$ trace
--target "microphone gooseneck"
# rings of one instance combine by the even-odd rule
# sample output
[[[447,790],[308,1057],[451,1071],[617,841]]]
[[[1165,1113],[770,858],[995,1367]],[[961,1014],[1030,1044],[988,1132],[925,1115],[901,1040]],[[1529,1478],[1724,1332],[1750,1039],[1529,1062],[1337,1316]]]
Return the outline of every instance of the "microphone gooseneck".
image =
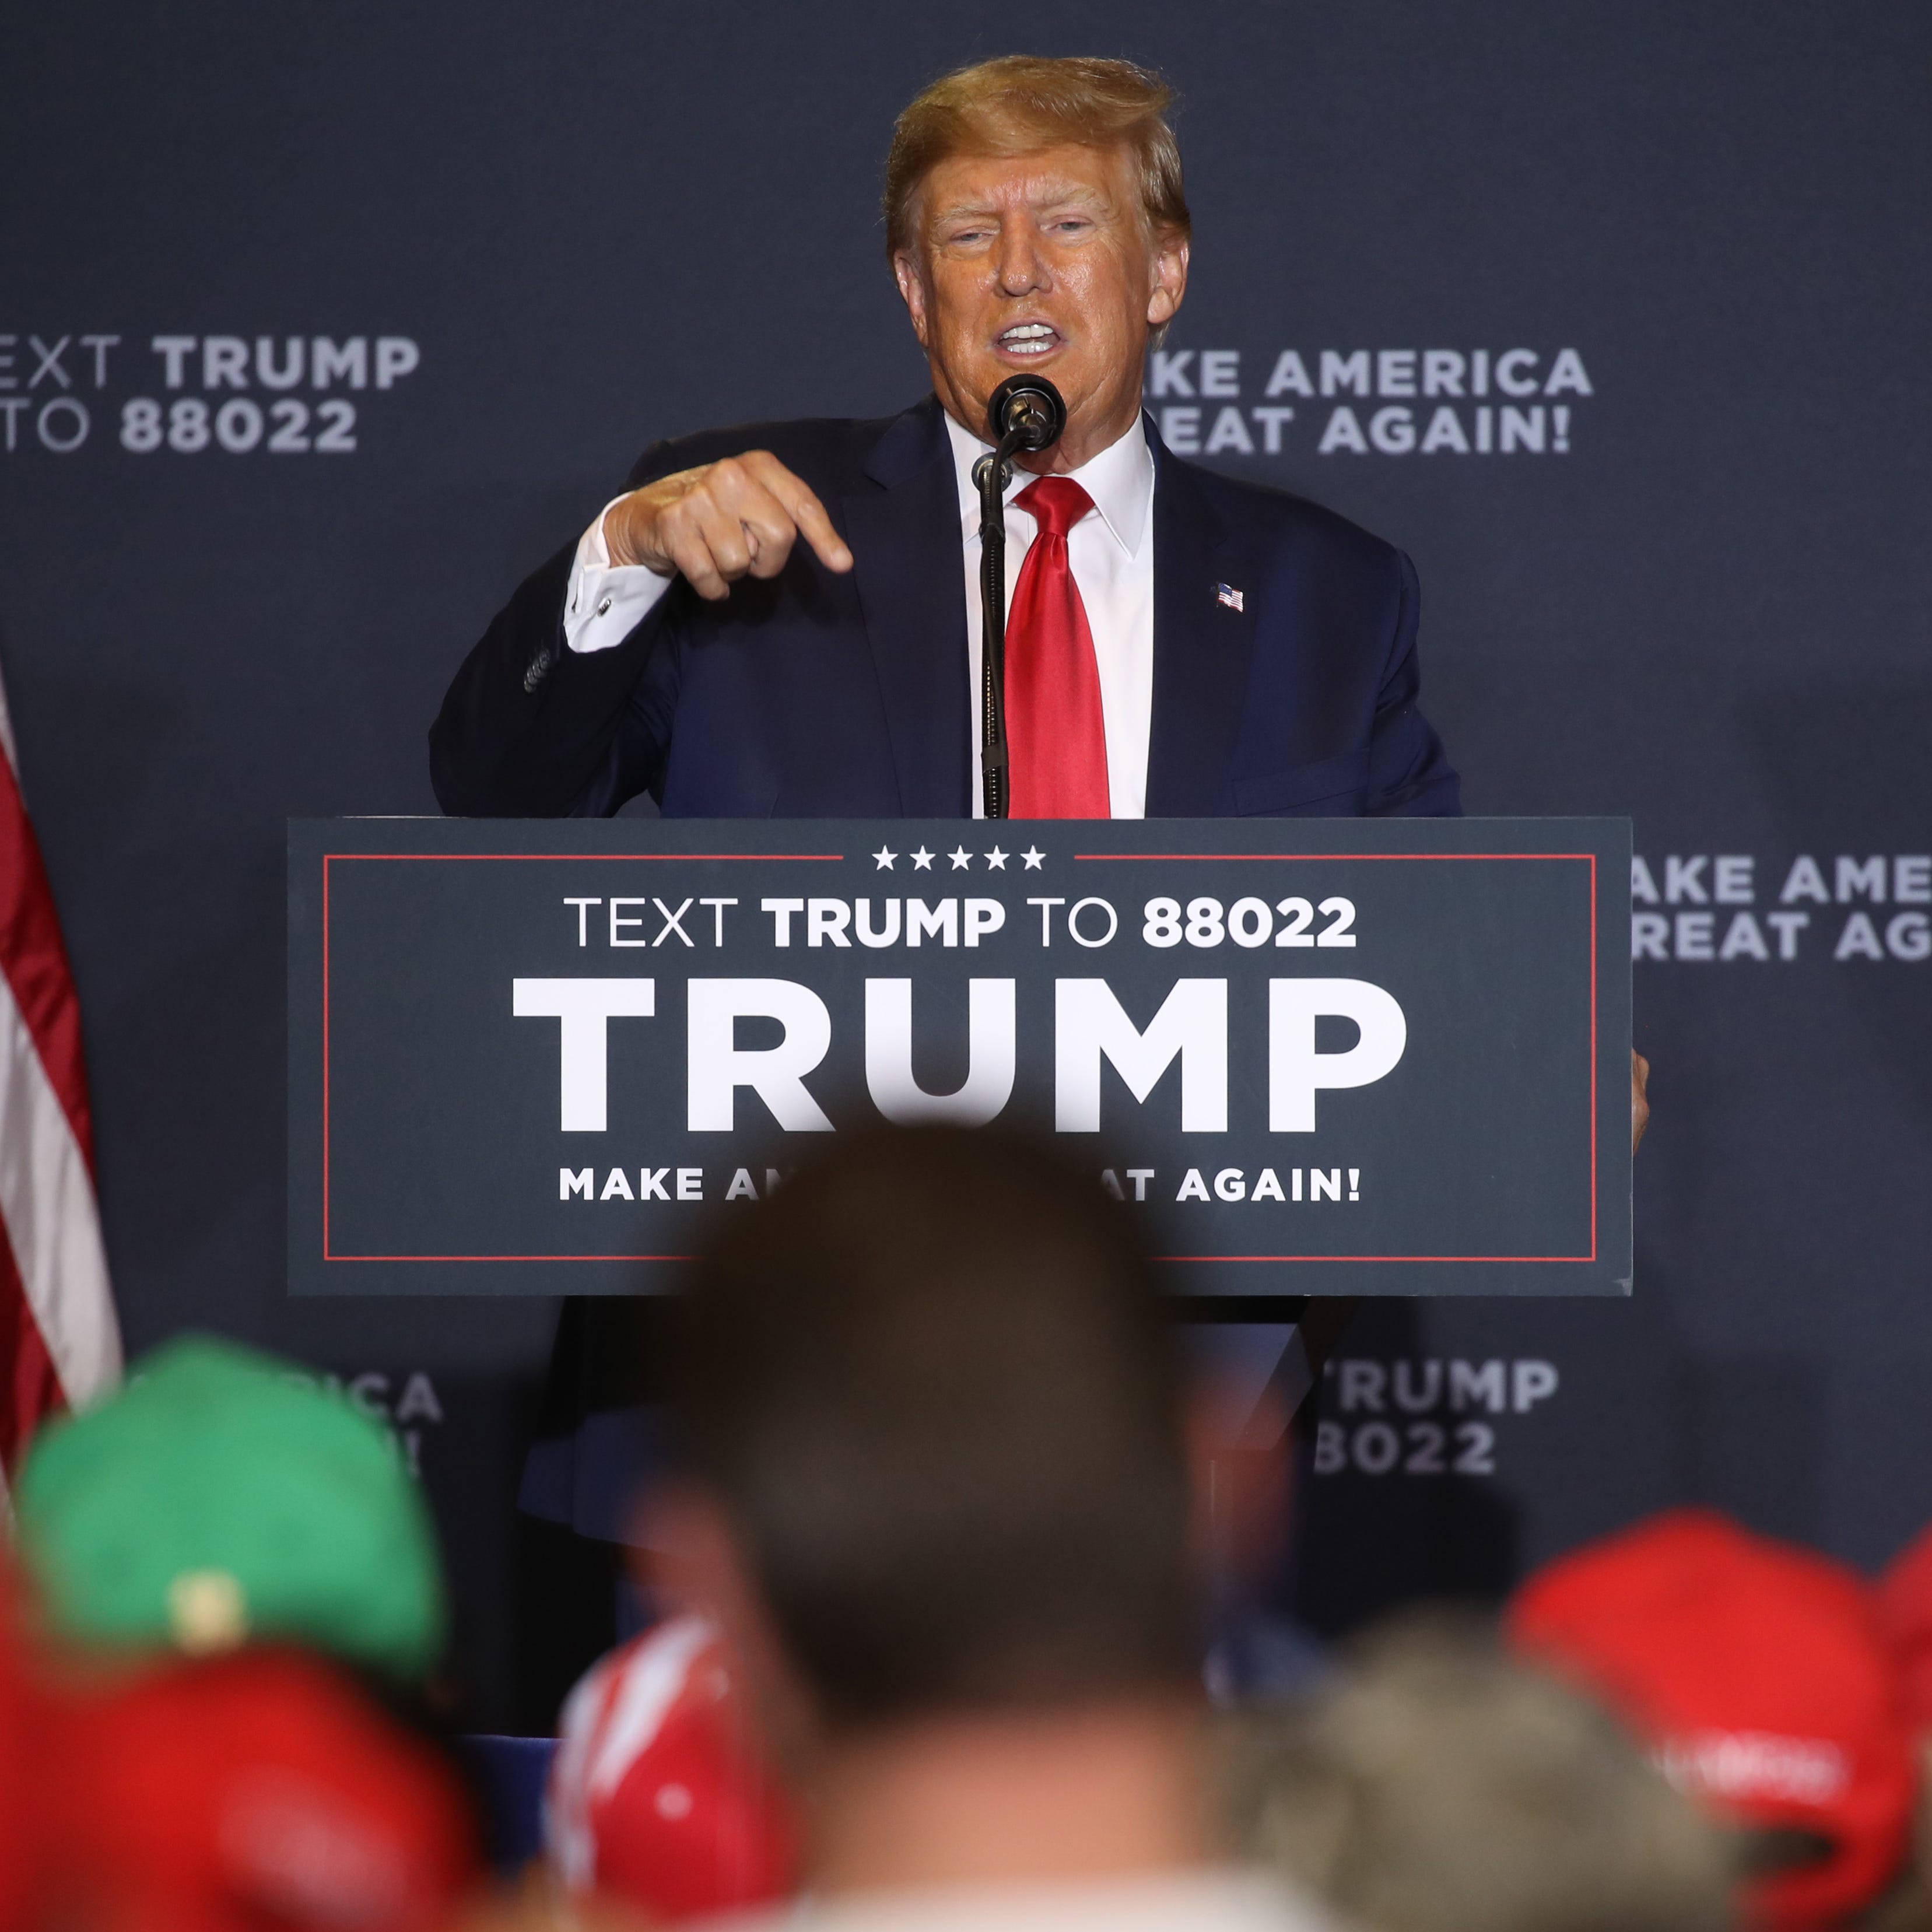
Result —
[[[1004,491],[1012,476],[1011,457],[1017,452],[1039,453],[1057,443],[1066,426],[1066,407],[1057,388],[1043,376],[1019,374],[1004,381],[988,399],[987,426],[995,448],[974,465],[974,476],[980,491],[982,620],[981,682],[982,806],[986,818],[1008,817],[1010,800],[1009,758],[1004,705],[1004,656],[1006,624]]]

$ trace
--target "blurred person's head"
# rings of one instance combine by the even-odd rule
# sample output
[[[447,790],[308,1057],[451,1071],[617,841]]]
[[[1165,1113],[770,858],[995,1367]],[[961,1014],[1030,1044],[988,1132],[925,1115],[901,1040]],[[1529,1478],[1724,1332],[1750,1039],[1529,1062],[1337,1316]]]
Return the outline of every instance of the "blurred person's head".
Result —
[[[56,1831],[62,1922],[115,1932],[430,1932],[443,1924],[478,1872],[472,1816],[463,1790],[436,1750],[394,1721],[341,1670],[301,1652],[260,1646],[226,1658],[156,1664],[74,1690],[64,1703],[51,1768],[58,1789]]]
[[[1178,1382],[1166,1323],[1124,1210],[1045,1150],[998,1134],[934,1130],[853,1136],[732,1222],[700,1268],[689,1306],[680,1405],[692,1484],[660,1503],[652,1541],[676,1553],[666,1571],[690,1600],[721,1619],[770,1734],[808,1798],[808,1847],[820,1882],[889,1871],[904,1880],[1172,1863],[1192,1856],[1199,1820],[1192,1760],[1197,1618],[1186,1546],[1189,1492]],[[1075,1829],[1060,1808],[1077,1788],[1088,1809]],[[944,1815],[952,1840],[942,1853],[930,1843]],[[862,1816],[873,1838],[854,1850]]]
[[[1561,1558],[1528,1580],[1512,1605],[1509,1624],[1518,1645],[1599,1696],[1630,1726],[1671,1780],[1737,1832],[1750,1880],[1744,1903],[1751,1919],[1782,1929],[1840,1925],[1870,1909],[1899,1875],[1908,1850],[1919,1782],[1901,1672],[1880,1634],[1872,1591],[1853,1571],[1814,1553],[1752,1534],[1715,1512],[1672,1510]]]
[[[676,1616],[601,1658],[572,1691],[563,1708],[544,1807],[544,1844],[552,1871],[570,1897],[622,1900],[658,1923],[676,1922],[777,1900],[791,1891],[796,1870],[795,1831],[788,1805],[764,1763],[716,1629],[701,1618]]]
[[[1248,1706],[1220,1720],[1218,1762],[1235,1844],[1242,1852],[1324,1898],[1346,1917],[1382,1932],[1724,1932],[1731,1871],[1720,1838],[1594,1706],[1500,1656],[1490,1634],[1461,1622],[1412,1617],[1362,1639],[1316,1694],[1290,1706]]]
[[[446,1614],[440,1565],[428,1510],[387,1432],[339,1394],[308,1383],[292,1366],[212,1338],[188,1337],[147,1357],[123,1389],[86,1414],[52,1424],[35,1440],[16,1492],[19,1546],[47,1624],[64,1639],[117,1652],[214,1655],[256,1640],[301,1642],[406,1684],[421,1682],[440,1651]]]

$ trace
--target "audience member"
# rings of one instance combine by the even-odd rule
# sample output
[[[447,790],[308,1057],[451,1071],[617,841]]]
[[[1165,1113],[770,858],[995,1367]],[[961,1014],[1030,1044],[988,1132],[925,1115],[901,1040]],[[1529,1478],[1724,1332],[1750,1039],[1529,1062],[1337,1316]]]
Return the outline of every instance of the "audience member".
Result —
[[[1190,1486],[1172,1337],[1126,1215],[1051,1155],[995,1134],[932,1131],[851,1136],[734,1223],[699,1273],[682,1352],[682,1408],[690,1478],[656,1498],[652,1545],[674,1553],[660,1586],[716,1616],[801,1804],[805,1878],[826,1924],[1282,1928],[1321,1922],[1317,1909],[1264,1879],[1220,1866],[1205,1808],[1197,1598],[1187,1548]]]
[[[226,1342],[190,1336],[157,1351],[117,1395],[82,1415],[52,1424],[34,1443],[16,1495],[19,1549],[53,1630],[86,1643],[211,1655],[256,1640],[290,1640],[410,1683],[420,1682],[437,1658],[444,1638],[445,1603],[434,1534],[425,1505],[386,1431],[339,1396],[304,1382],[288,1366]]]
[[[1874,1906],[1900,1876],[1907,1858],[1919,1779],[1901,1672],[1882,1638],[1871,1588],[1851,1570],[1814,1553],[1754,1535],[1712,1511],[1672,1510],[1561,1559],[1531,1579],[1516,1597],[1509,1620],[1519,1645],[1602,1697],[1647,1744],[1671,1779],[1738,1829],[1752,1877],[1744,1900],[1749,1917],[1783,1931],[1842,1924]]]
[[[1721,1838],[1661,1777],[1597,1707],[1502,1657],[1490,1632],[1461,1622],[1408,1618],[1359,1641],[1313,1695],[1295,1704],[1245,1706],[1221,1720],[1220,1766],[1234,1841],[1244,1852],[1316,1892],[1348,1919],[1381,1932],[1725,1932],[1732,1870]]]
[[[223,1342],[189,1339],[159,1352],[110,1400],[46,1429],[28,1454],[16,1490],[19,1544],[43,1646],[33,1715],[38,1863],[29,1886],[40,1922],[88,1927],[280,1928],[285,1932],[422,1932],[447,1923],[479,1875],[472,1805],[448,1749],[420,1719],[420,1688],[442,1646],[441,1574],[426,1510],[387,1434],[340,1397],[310,1385],[286,1366]]]
[[[164,1664],[70,1696],[62,1711],[52,1768],[57,1780],[57,1895],[65,1922],[112,1928],[176,1928],[199,1932],[276,1928],[293,1932],[429,1932],[446,1924],[476,1878],[477,1863],[470,1812],[440,1753],[398,1725],[336,1669],[294,1649],[257,1646],[218,1658]]]
[[[791,1892],[796,1874],[795,1834],[789,1809],[762,1758],[716,1629],[700,1617],[674,1616],[602,1659],[575,1688],[563,1709],[545,1804],[545,1846],[554,1875],[572,1896],[600,1893],[628,1901],[658,1922],[673,1922],[780,1899]]]

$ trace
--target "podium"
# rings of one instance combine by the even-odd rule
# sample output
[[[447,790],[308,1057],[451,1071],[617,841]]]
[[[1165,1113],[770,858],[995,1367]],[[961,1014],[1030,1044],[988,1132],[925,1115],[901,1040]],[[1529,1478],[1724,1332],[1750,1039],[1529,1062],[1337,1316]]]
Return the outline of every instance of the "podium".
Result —
[[[1051,1136],[1143,1222],[1175,1292],[1220,1310],[1302,1296],[1628,1294],[1630,1280],[1628,825],[1625,820],[1220,820],[1190,821],[293,821],[289,828],[289,1282],[296,1293],[633,1293],[675,1290],[712,1225],[769,1192],[826,1136],[868,1120],[1023,1121]]]

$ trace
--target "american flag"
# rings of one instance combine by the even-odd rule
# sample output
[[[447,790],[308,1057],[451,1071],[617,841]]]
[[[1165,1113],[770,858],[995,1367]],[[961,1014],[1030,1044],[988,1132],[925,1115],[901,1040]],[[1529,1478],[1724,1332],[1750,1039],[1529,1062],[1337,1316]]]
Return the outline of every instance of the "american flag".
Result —
[[[8,1489],[34,1426],[50,1413],[83,1406],[119,1381],[122,1348],[104,1249],[94,1187],[92,1138],[76,995],[44,862],[26,809],[4,689],[0,688],[0,1463]]]

